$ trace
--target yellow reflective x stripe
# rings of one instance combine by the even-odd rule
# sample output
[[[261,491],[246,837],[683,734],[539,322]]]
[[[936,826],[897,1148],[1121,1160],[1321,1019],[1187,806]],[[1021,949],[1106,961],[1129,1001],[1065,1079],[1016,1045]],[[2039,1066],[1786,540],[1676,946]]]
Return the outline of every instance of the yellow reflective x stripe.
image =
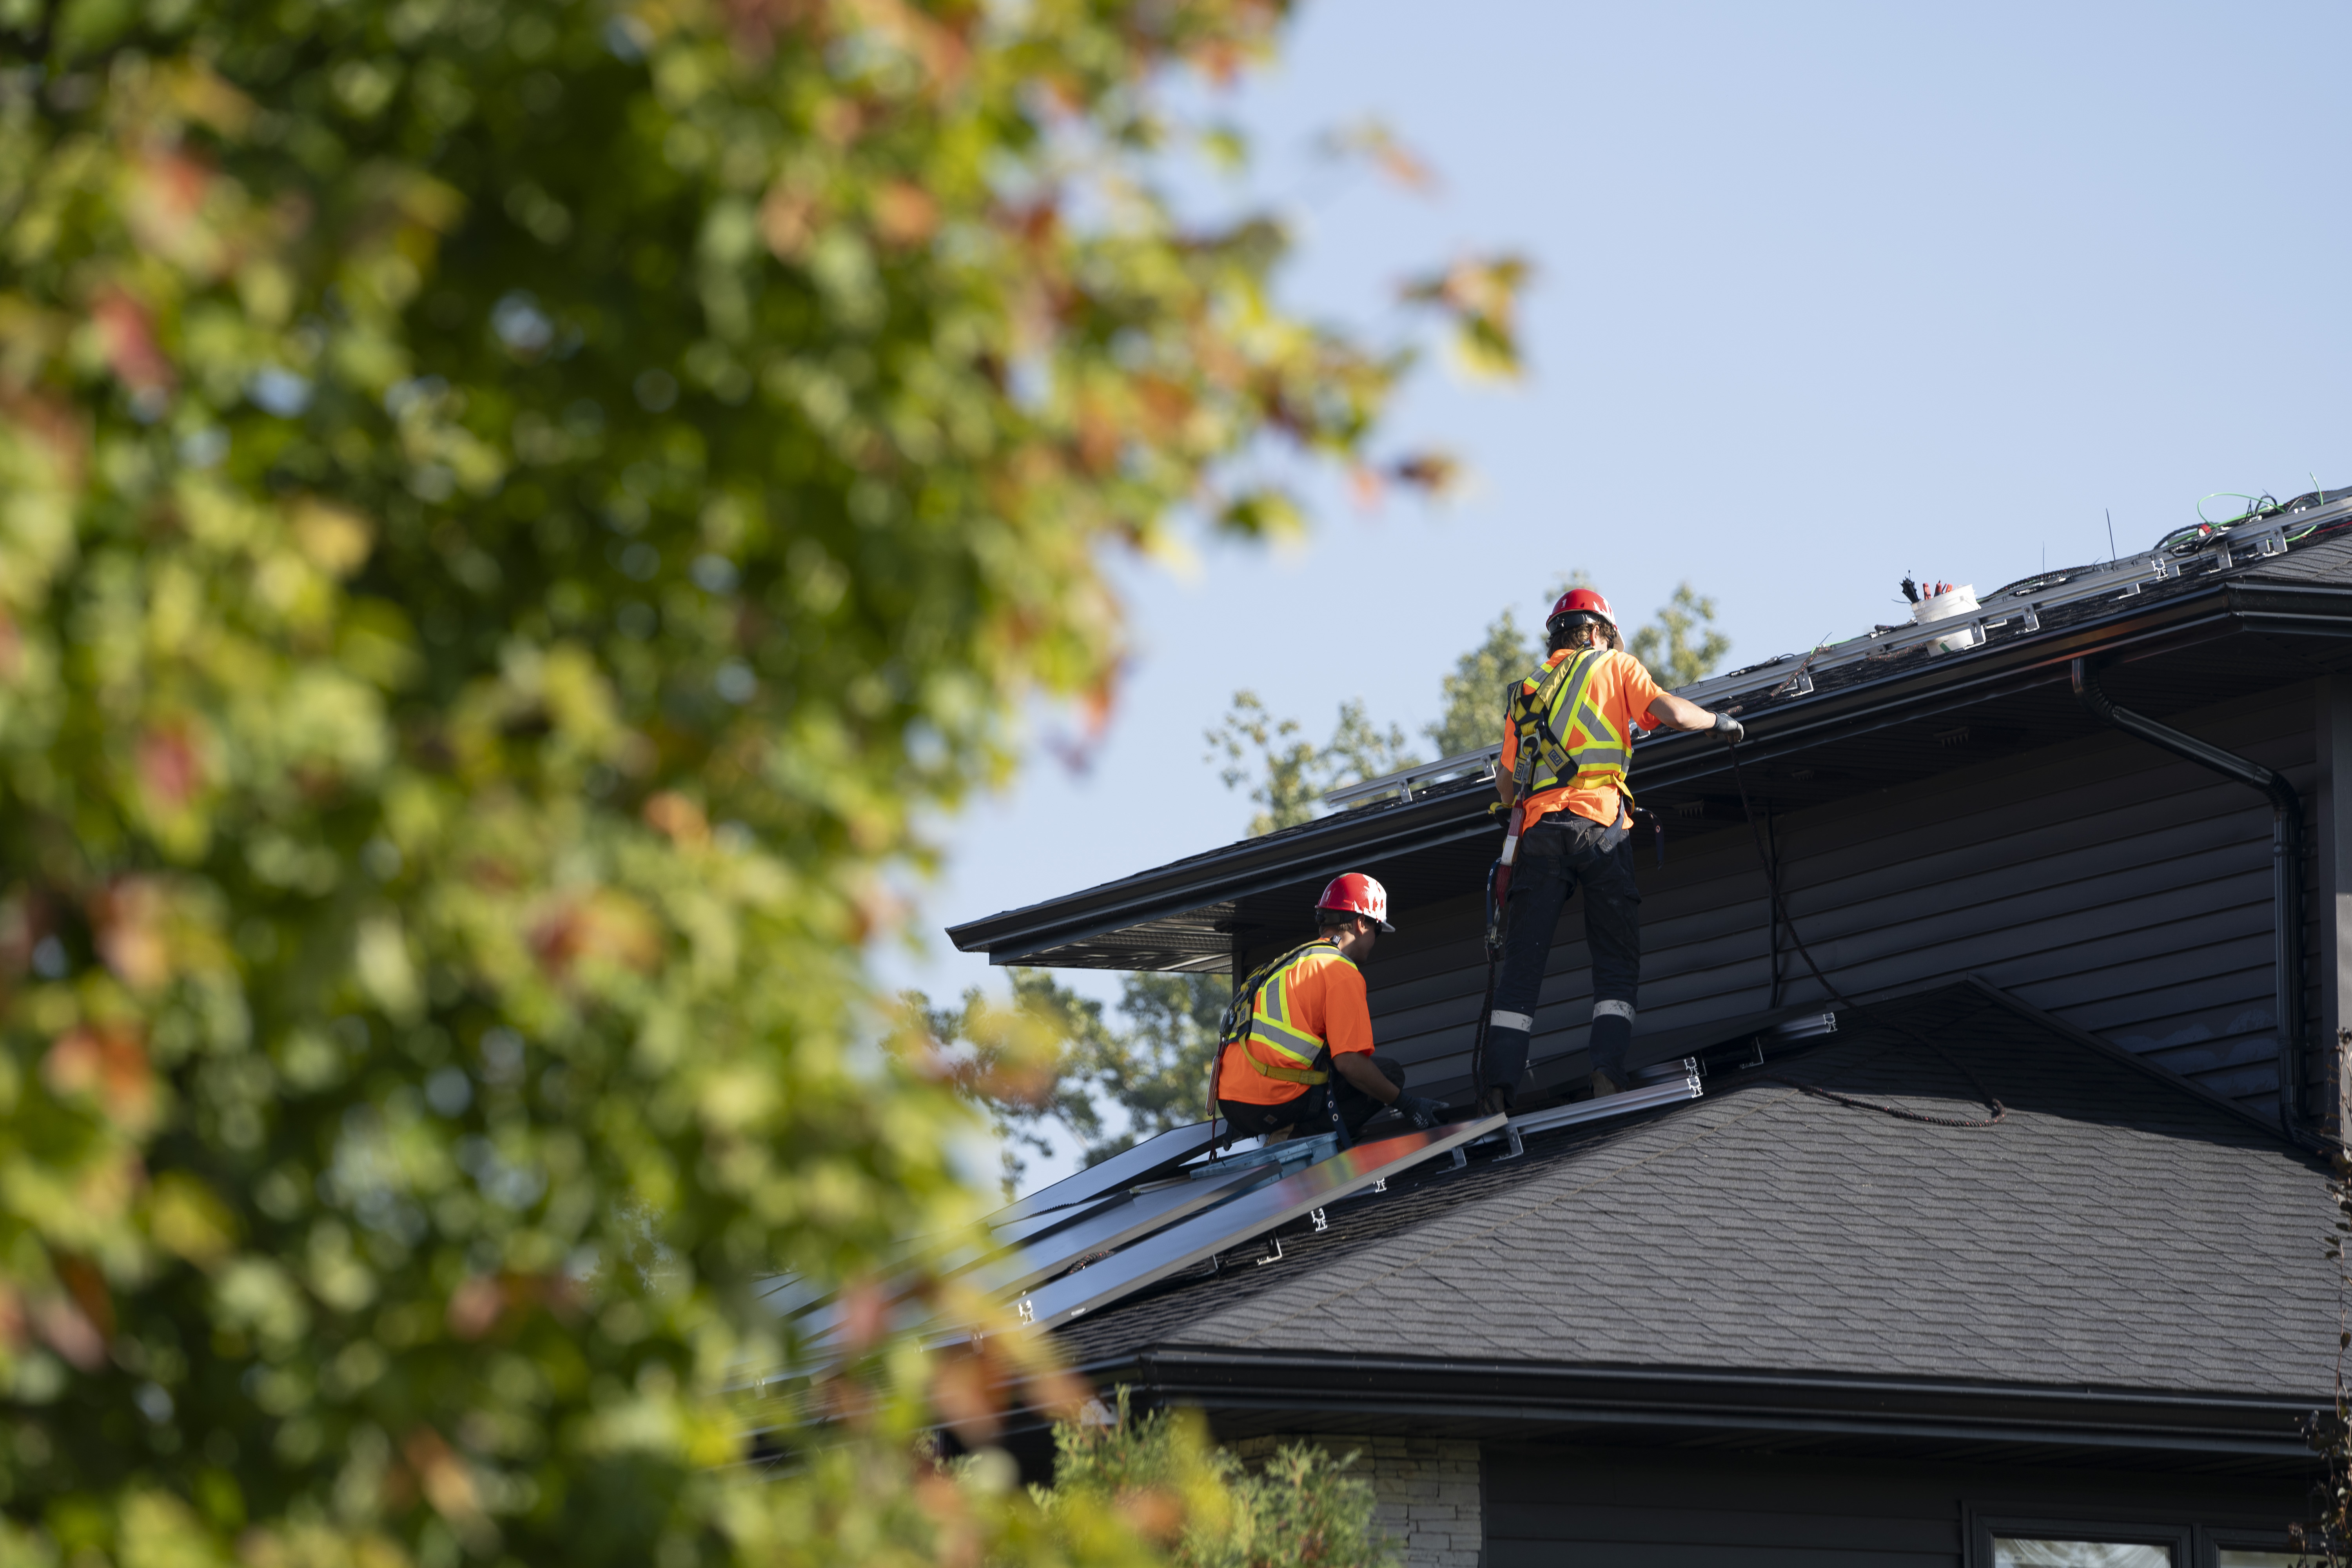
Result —
[[[1292,1023],[1288,993],[1291,982],[1309,964],[1333,961],[1350,963],[1343,954],[1318,944],[1323,950],[1306,952],[1265,982],[1259,993],[1244,1044],[1244,1059],[1261,1075],[1276,1079],[1311,1085],[1328,1081],[1328,1074],[1311,1066],[1327,1042]],[[1259,1047],[1278,1059],[1273,1062],[1260,1058]]]
[[[1544,793],[1570,783],[1588,788],[1612,785],[1621,788],[1631,753],[1625,739],[1588,698],[1590,678],[1602,656],[1599,649],[1578,652],[1570,662],[1569,677],[1553,683],[1550,703],[1542,705],[1543,690],[1533,680],[1521,685],[1521,706],[1526,716],[1519,726],[1522,746],[1539,747],[1539,762],[1528,782],[1529,793]],[[1584,732],[1588,743],[1570,749],[1564,742],[1554,743],[1562,729]],[[1564,726],[1557,721],[1565,715],[1572,721]],[[1543,718],[1539,727],[1532,722],[1538,712]]]
[[[1303,1067],[1311,1062],[1326,1043],[1291,1023],[1287,996],[1290,981],[1297,973],[1296,965],[1268,983],[1262,994],[1259,1008],[1252,1022],[1251,1039]]]

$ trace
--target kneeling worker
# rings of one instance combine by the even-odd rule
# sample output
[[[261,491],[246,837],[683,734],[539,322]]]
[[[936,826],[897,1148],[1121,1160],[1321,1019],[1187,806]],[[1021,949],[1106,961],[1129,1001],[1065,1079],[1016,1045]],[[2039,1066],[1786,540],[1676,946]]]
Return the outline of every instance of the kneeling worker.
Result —
[[[1237,985],[1226,1016],[1214,1080],[1214,1112],[1227,1119],[1235,1134],[1262,1136],[1268,1142],[1339,1130],[1345,1146],[1378,1110],[1393,1106],[1420,1127],[1433,1125],[1444,1108],[1433,1100],[1404,1094],[1402,1065],[1372,1055],[1374,1041],[1360,963],[1369,957],[1378,934],[1394,929],[1385,921],[1387,897],[1380,882],[1358,872],[1337,877],[1326,889],[1316,910],[1320,936],[1255,972]]]
[[[1505,805],[1518,808],[1520,834],[1507,901],[1502,953],[1484,1053],[1479,1110],[1486,1115],[1506,1110],[1525,1072],[1535,1011],[1557,920],[1567,899],[1582,884],[1594,998],[1590,1037],[1593,1093],[1612,1095],[1631,1086],[1627,1066],[1641,958],[1637,889],[1631,866],[1628,773],[1633,729],[1714,730],[1737,744],[1743,728],[1727,714],[1713,714],[1661,689],[1640,661],[1622,651],[1622,638],[1606,599],[1590,589],[1574,589],[1559,599],[1547,620],[1547,664],[1509,689],[1496,786]]]

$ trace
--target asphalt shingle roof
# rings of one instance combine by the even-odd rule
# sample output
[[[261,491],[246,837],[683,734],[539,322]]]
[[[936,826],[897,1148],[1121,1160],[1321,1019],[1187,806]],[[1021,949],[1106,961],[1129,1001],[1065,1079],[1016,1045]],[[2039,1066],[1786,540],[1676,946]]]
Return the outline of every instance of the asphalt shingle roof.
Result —
[[[1331,1211],[1329,1231],[1284,1237],[1282,1262],[1253,1268],[1260,1245],[1239,1247],[1226,1269],[1108,1310],[1062,1335],[1068,1354],[1098,1365],[1153,1346],[1308,1351],[1377,1347],[1385,1354],[1605,1366],[1869,1373],[2171,1391],[2314,1396],[2331,1387],[2338,1320],[2337,1278],[2320,1250],[2332,1216],[2320,1163],[2260,1126],[1964,986],[1879,1006],[1822,1048],[1751,1073],[1717,1073],[1701,1100],[1631,1121],[1531,1140],[1524,1159],[1428,1174]],[[1823,1100],[1795,1086],[1809,1083],[1953,1118],[1986,1114],[1958,1064],[1966,1064],[2009,1109],[1998,1127],[1933,1126]],[[1929,1034],[1945,1058],[1890,1026],[1899,1018]]]

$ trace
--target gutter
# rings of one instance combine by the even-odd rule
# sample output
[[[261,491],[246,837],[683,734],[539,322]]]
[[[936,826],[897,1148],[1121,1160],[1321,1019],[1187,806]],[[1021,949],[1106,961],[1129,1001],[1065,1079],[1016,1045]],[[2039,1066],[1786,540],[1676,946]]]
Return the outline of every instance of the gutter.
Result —
[[[1607,1367],[1157,1345],[1076,1369],[1099,1388],[1125,1383],[1152,1405],[1182,1405],[1221,1413],[1351,1417],[1363,1425],[1423,1431],[1455,1422],[1499,1437],[1510,1427],[1555,1431],[1565,1426],[1696,1437],[1712,1434],[1873,1442],[1893,1439],[2071,1446],[2095,1450],[2223,1456],[2312,1465],[2300,1423],[2327,1399],[2323,1389],[2305,1396],[1983,1383],[1952,1379],[1677,1367]]]
[[[2290,1138],[2299,1138],[2304,1062],[2302,959],[2305,935],[2302,905],[2304,823],[2301,801],[2293,784],[2280,773],[2111,702],[2097,685],[2086,657],[2075,657],[2071,667],[2073,690],[2095,718],[2173,754],[2267,795],[2273,807],[2273,924],[2274,1009],[2279,1029],[2280,1124]]]

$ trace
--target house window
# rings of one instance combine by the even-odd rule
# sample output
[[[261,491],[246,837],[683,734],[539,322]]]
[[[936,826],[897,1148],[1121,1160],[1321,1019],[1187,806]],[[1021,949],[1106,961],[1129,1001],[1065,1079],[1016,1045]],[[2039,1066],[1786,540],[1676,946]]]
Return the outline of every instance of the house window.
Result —
[[[1970,1510],[1971,1568],[2219,1568],[2208,1553],[2198,1552],[2193,1530],[2167,1521],[2085,1518],[2000,1516]],[[2268,1568],[2249,1563],[2245,1568]]]
[[[1996,1533],[1993,1538],[1993,1568],[2187,1568],[2176,1563],[2171,1546],[2163,1543],[2009,1536]],[[2247,1563],[2243,1568],[2268,1568],[2267,1564]]]
[[[2294,1568],[2301,1559],[2296,1553],[2282,1550],[2268,1550],[2222,1545],[2217,1551],[2217,1568]]]

